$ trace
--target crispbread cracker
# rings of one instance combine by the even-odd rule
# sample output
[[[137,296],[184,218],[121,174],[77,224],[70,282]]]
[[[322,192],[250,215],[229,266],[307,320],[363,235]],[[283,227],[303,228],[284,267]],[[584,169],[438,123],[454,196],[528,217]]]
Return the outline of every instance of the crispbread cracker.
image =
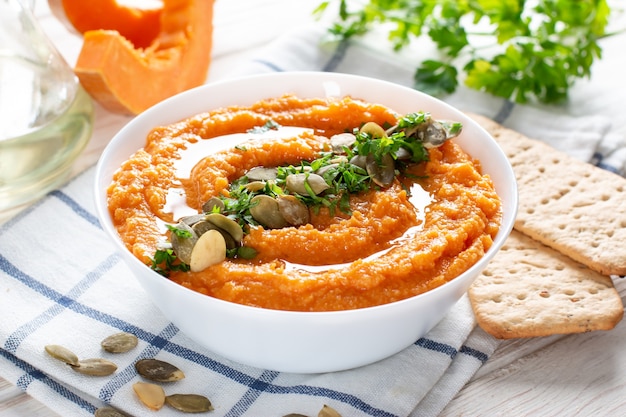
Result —
[[[565,334],[612,329],[622,318],[624,309],[621,299],[610,278],[593,271],[562,254],[514,230],[503,247],[469,289],[469,296],[478,324],[489,334],[501,339],[535,337],[556,334]]]
[[[531,139],[481,116],[470,115],[494,136],[508,157],[514,169],[519,188],[519,210],[515,225],[515,229],[549,246],[596,271],[605,275],[626,275],[626,179],[607,171],[575,159],[539,141]]]

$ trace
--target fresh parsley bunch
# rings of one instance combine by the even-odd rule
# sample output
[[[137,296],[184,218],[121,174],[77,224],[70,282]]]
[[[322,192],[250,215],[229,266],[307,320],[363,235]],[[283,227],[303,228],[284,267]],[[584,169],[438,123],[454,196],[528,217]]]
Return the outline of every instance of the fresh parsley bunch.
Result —
[[[338,20],[330,28],[331,34],[344,40],[367,33],[377,26],[384,27],[395,50],[400,50],[420,36],[426,35],[435,43],[441,56],[431,59],[419,63],[414,76],[415,88],[433,95],[455,92],[461,78],[468,87],[521,103],[535,99],[546,104],[566,100],[569,89],[577,78],[589,77],[593,61],[601,56],[601,48],[597,41],[611,34],[605,32],[611,10],[606,0],[377,0],[360,1],[338,0]],[[315,11],[320,15],[328,10],[332,1],[323,1]]]

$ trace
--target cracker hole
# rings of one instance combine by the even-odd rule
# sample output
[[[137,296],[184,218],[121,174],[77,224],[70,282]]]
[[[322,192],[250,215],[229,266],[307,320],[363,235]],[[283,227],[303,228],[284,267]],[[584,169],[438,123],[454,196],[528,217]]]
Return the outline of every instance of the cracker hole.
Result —
[[[517,299],[522,301],[526,299],[527,297],[527,295],[525,294],[518,294],[517,297]]]
[[[560,159],[554,158],[552,161],[553,164],[558,164],[562,161]]]
[[[494,297],[493,296],[492,301],[496,303],[500,303],[502,301],[500,297]]]
[[[600,246],[600,242],[596,241],[592,241],[594,242],[591,242],[591,247],[596,248],[598,248]]]
[[[606,194],[604,194],[601,196],[601,200],[603,201],[607,201],[610,200],[611,196]]]
[[[626,228],[626,220],[624,220],[620,222],[620,226],[623,228]]]
[[[576,220],[579,220],[581,218],[581,214],[576,214],[572,217]]]
[[[538,169],[539,173],[543,174],[544,172],[545,174],[545,167],[539,167]]]
[[[565,269],[565,266],[560,264],[556,266],[555,265],[555,270],[560,271],[561,271]]]
[[[535,211],[534,208],[529,208],[526,210],[527,214],[531,215],[534,214]]]
[[[594,295],[598,293],[598,290],[595,288],[591,288],[587,291],[591,294]]]
[[[564,293],[565,294],[569,296],[571,296],[575,294],[575,291],[573,290],[565,290]]]
[[[611,230],[607,230],[606,235],[610,238],[614,236],[614,230],[610,229]]]
[[[545,205],[549,203],[549,199],[543,198],[545,199],[542,199],[540,203],[543,205]]]
[[[616,189],[617,192],[621,192],[620,193],[624,191],[624,187],[620,185],[620,187],[619,185]]]
[[[519,270],[512,268],[514,269],[510,269],[509,268],[508,273],[512,275],[516,275],[518,271]]]
[[[570,181],[568,185],[571,187],[576,187],[578,185],[578,181],[574,180]]]
[[[548,298],[550,297],[550,293],[546,290],[542,290],[541,292],[540,290],[539,296],[543,298]]]
[[[565,230],[567,227],[567,225],[565,224],[559,224],[558,227],[560,230]]]

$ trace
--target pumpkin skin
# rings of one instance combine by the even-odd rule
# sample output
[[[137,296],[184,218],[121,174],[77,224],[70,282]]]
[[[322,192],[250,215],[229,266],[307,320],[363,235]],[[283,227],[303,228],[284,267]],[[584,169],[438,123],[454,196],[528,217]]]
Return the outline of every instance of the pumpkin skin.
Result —
[[[66,19],[81,35],[88,31],[101,29],[117,31],[137,48],[144,48],[149,46],[157,36],[160,30],[160,24],[162,8],[140,9],[118,4],[117,0],[88,0],[50,0],[52,8],[57,8],[59,1]]]
[[[211,58],[213,27],[213,0],[164,0],[160,18],[160,31],[149,46],[143,49],[138,48],[116,30],[90,30],[84,33],[83,44],[75,66],[75,72],[87,92],[106,109],[118,113],[136,115],[164,99],[186,90],[203,84],[206,80]],[[88,4],[93,4],[100,0],[92,0]]]

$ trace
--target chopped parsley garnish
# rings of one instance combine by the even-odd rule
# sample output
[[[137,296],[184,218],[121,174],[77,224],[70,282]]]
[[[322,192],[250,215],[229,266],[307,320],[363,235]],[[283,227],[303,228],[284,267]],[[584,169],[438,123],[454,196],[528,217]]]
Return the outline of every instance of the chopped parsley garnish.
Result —
[[[178,261],[177,258],[172,249],[160,249],[155,252],[154,258],[151,259],[151,263],[150,267],[155,271],[163,276],[168,277],[172,271],[177,271],[186,272],[190,270],[190,268],[188,264]]]
[[[265,133],[271,130],[278,130],[280,127],[280,125],[274,121],[270,119],[262,126],[258,126],[248,130],[249,133],[260,134]]]
[[[346,214],[351,215],[349,200],[351,194],[358,194],[378,185],[373,183],[372,173],[362,166],[352,162],[356,156],[372,156],[380,166],[385,155],[389,155],[396,161],[393,176],[402,175],[407,165],[427,161],[429,156],[425,145],[429,142],[428,134],[423,133],[425,129],[435,123],[439,123],[437,128],[448,139],[459,134],[462,126],[459,122],[434,122],[429,112],[416,112],[402,116],[395,127],[386,126],[386,132],[379,126],[382,134],[376,135],[355,128],[353,132],[356,141],[350,146],[344,147],[342,151],[324,152],[317,158],[311,161],[303,161],[298,165],[290,165],[275,167],[276,175],[274,179],[265,182],[265,186],[261,188],[250,188],[249,183],[257,181],[244,175],[231,183],[227,197],[220,197],[225,205],[222,213],[236,220],[242,227],[259,224],[250,213],[254,197],[261,194],[276,197],[285,194],[293,194],[316,214],[322,208],[327,208],[333,216],[337,209]],[[320,175],[326,183],[327,187],[323,192],[315,192],[308,182],[304,183],[305,193],[292,193],[286,188],[287,176],[298,174],[314,174]],[[256,132],[281,128],[278,124],[270,120],[261,127],[249,130]],[[399,156],[404,151],[404,157]]]
[[[188,231],[168,224],[167,226],[166,224],[167,229],[174,233],[177,237],[182,238],[191,238],[192,236],[191,232]]]

